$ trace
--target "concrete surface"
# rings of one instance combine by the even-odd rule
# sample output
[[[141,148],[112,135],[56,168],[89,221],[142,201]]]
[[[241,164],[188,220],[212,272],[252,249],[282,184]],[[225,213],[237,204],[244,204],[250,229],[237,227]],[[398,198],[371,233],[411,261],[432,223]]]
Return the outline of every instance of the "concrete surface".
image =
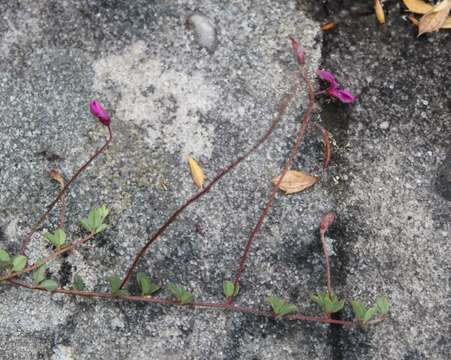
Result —
[[[189,154],[197,159],[209,178],[253,144],[271,122],[277,103],[291,85],[296,69],[286,36],[295,35],[306,49],[311,73],[319,67],[334,71],[342,83],[360,97],[354,106],[341,106],[322,98],[316,118],[330,130],[336,142],[329,176],[301,195],[279,196],[255,244],[241,284],[240,304],[264,307],[269,293],[286,297],[307,314],[318,313],[308,296],[323,288],[323,267],[317,227],[322,212],[336,210],[338,218],[329,235],[334,239],[333,276],[338,296],[372,302],[378,294],[387,294],[393,306],[388,321],[366,331],[316,324],[290,323],[244,315],[125,303],[97,301],[31,292],[6,285],[0,286],[0,359],[358,359],[446,359],[450,352],[448,330],[449,262],[448,241],[450,170],[449,31],[416,39],[413,27],[403,19],[398,1],[386,1],[387,25],[380,27],[371,13],[372,2],[330,1],[99,1],[8,0],[0,2],[0,246],[17,252],[21,237],[54,197],[58,187],[47,178],[46,171],[57,166],[67,177],[101,144],[106,132],[91,117],[86,106],[91,98],[100,99],[113,114],[114,145],[74,184],[67,201],[67,231],[74,237],[81,232],[77,223],[93,206],[105,203],[111,209],[110,228],[91,244],[52,264],[51,275],[67,287],[76,273],[83,277],[89,288],[107,292],[106,276],[121,275],[147,237],[178,204],[195,192],[185,160]],[[221,301],[223,280],[233,277],[240,253],[270,189],[270,179],[277,174],[292,143],[292,135],[306,99],[303,92],[265,146],[222,181],[198,203],[187,210],[151,250],[139,268],[162,284],[177,283],[192,289],[198,299]],[[315,174],[321,173],[321,139],[311,130],[293,167]],[[57,226],[57,211],[38,233],[29,251],[33,260],[50,250],[41,235]],[[340,21],[337,29],[321,34],[318,24],[332,19]],[[208,22],[192,27],[187,20],[193,13]],[[352,316],[348,306],[341,317]]]

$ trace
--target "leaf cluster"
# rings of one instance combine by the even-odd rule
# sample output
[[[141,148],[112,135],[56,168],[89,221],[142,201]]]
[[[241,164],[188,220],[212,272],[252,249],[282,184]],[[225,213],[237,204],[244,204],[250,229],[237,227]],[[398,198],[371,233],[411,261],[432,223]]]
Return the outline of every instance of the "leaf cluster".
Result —
[[[66,240],[66,235],[63,229],[57,229],[53,234],[51,233],[46,233],[44,236],[51,244],[57,248],[59,248],[65,244]]]
[[[351,304],[355,315],[355,319],[359,322],[365,325],[370,321],[377,315],[386,315],[389,311],[389,303],[387,297],[383,296],[379,296],[376,300],[375,304],[367,309],[360,301],[356,300],[352,301]]]
[[[109,212],[105,205],[100,206],[102,207],[91,209],[87,218],[84,218],[80,221],[82,226],[88,231],[97,234],[105,230],[108,226],[103,222],[107,216]]]
[[[11,271],[14,272],[19,272],[23,270],[26,266],[28,260],[26,256],[22,255],[12,256],[5,250],[0,248],[0,271],[5,270]]]
[[[47,279],[47,266],[44,264],[33,270],[32,275],[32,279],[34,284],[51,292],[56,290],[58,288],[58,284],[55,280],[51,279]]]
[[[335,313],[343,309],[345,301],[343,300],[339,300],[335,294],[334,294],[330,297],[328,293],[326,292],[322,293],[320,292],[315,295],[314,295],[310,298],[316,303],[321,306],[323,312],[327,314],[330,314]]]
[[[296,305],[288,303],[285,299],[276,296],[272,296],[267,299],[267,303],[271,306],[272,310],[276,315],[281,317],[290,314],[298,312],[298,309]]]

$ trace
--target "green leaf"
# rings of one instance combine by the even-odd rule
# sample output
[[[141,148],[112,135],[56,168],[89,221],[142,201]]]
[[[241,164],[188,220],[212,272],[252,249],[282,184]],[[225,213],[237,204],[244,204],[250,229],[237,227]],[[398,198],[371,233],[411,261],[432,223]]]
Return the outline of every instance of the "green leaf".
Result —
[[[12,269],[14,272],[18,272],[23,270],[25,267],[27,263],[27,257],[23,255],[21,255],[13,257],[12,262]]]
[[[389,308],[390,308],[388,300],[386,296],[381,296],[376,299],[376,305],[379,313],[385,315],[389,312]]]
[[[141,291],[141,295],[144,296],[150,295],[154,293],[160,289],[160,286],[157,285],[152,282],[149,276],[142,272],[138,272],[137,275],[137,280],[139,287]]]
[[[47,266],[44,264],[32,271],[32,279],[34,284],[39,285],[42,281],[46,279],[46,272]]]
[[[312,300],[321,306],[323,312],[329,314],[335,313],[341,310],[344,306],[344,300],[339,300],[335,294],[332,294],[332,298],[330,298],[328,292],[323,292],[325,293],[316,293],[318,294],[311,296]]]
[[[48,233],[43,236],[50,242],[50,243],[56,247],[60,247],[65,244],[66,239],[66,235],[63,229],[58,229],[53,233],[55,234]]]
[[[55,291],[58,287],[58,283],[56,281],[49,279],[43,281],[38,285],[41,287],[51,292]]]
[[[376,306],[369,308],[365,313],[364,317],[363,318],[363,322],[365,323],[369,321],[377,314],[378,310]]]
[[[226,280],[225,282],[224,280],[223,288],[224,294],[226,298],[234,297],[238,295],[240,288],[238,283],[235,290],[234,285],[235,284],[231,281]]]
[[[120,287],[122,281],[121,280],[118,276],[111,276],[106,279],[109,284],[110,284],[111,288],[111,293],[113,297],[117,297],[126,296],[128,295],[128,292],[126,290],[122,290]]]
[[[73,289],[80,291],[84,291],[86,288],[86,286],[82,278],[77,273],[74,277],[73,284]]]
[[[102,207],[91,209],[89,213],[87,218],[84,218],[80,221],[82,226],[87,230],[91,232],[98,233],[105,230],[108,226],[102,222],[105,220],[105,219],[109,212],[105,205],[100,206]]]
[[[274,313],[278,316],[284,316],[289,314],[298,312],[298,308],[294,305],[289,303],[285,300],[279,297],[275,296],[272,296],[267,299],[267,301],[271,306]]]
[[[8,252],[3,249],[0,248],[0,262],[3,263],[8,263],[8,265],[11,261],[10,254],[9,256]]]
[[[176,286],[178,285],[171,284],[170,283],[169,288],[172,293],[181,304],[188,304],[192,302],[194,298],[193,294],[192,294],[181,287]]]
[[[351,301],[351,303],[355,316],[355,318],[359,321],[364,321],[364,318],[367,311],[365,307],[360,301],[354,300],[355,301]]]

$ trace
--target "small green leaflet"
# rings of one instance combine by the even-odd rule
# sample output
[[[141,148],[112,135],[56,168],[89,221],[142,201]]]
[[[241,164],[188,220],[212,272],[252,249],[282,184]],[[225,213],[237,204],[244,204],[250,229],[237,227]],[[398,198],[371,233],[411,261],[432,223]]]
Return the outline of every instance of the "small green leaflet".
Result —
[[[109,284],[110,284],[111,288],[111,293],[113,297],[121,297],[129,295],[127,294],[129,293],[125,290],[120,289],[121,281],[121,279],[117,276],[111,276],[106,279]]]
[[[102,207],[91,209],[87,218],[84,218],[80,221],[82,226],[88,231],[93,232],[97,234],[103,231],[107,228],[107,225],[103,223],[105,219],[109,212],[105,205],[100,206]]]
[[[379,313],[383,315],[386,315],[389,311],[390,308],[388,300],[386,296],[381,296],[376,299],[376,305]]]
[[[14,272],[18,272],[23,270],[25,267],[27,263],[27,257],[23,255],[21,255],[13,257],[12,262],[12,269]]]
[[[193,302],[194,296],[189,292],[182,288],[170,283],[169,288],[172,293],[181,304],[188,304],[192,302]]]
[[[37,284],[38,285],[43,281],[46,279],[46,271],[47,267],[45,264],[32,271],[32,277],[33,283]]]
[[[55,291],[58,287],[58,285],[56,281],[49,279],[43,281],[38,285],[41,287],[51,292]]]
[[[234,283],[231,281],[226,280],[223,284],[223,288],[224,294],[226,298],[234,297],[238,295],[240,288],[238,283],[235,290],[234,287]]]
[[[144,296],[151,295],[159,290],[160,290],[161,287],[157,285],[152,282],[149,276],[142,272],[138,272],[137,275],[137,279],[138,285],[141,291],[141,295]]]
[[[328,292],[323,292],[325,293],[316,293],[318,294],[312,296],[311,299],[322,307],[323,312],[328,314],[335,313],[341,310],[344,306],[344,300],[338,300],[337,296],[333,293],[330,299]]]
[[[11,261],[10,254],[9,256],[8,252],[3,249],[0,248],[0,262],[3,263],[8,263],[8,265]]]
[[[298,312],[298,310],[297,306],[289,303],[284,299],[276,296],[272,296],[267,299],[267,301],[271,306],[274,313],[278,316],[284,316],[289,314]]]
[[[65,244],[66,239],[66,235],[63,229],[58,229],[53,233],[55,234],[50,233],[46,233],[44,236],[50,243],[56,247],[60,247]]]
[[[77,274],[74,276],[73,285],[73,289],[80,291],[84,291],[86,288],[85,282],[84,284],[82,277]]]
[[[378,312],[378,310],[377,306],[374,306],[368,309],[359,301],[351,301],[351,303],[355,316],[356,320],[361,322],[364,324],[371,320]]]

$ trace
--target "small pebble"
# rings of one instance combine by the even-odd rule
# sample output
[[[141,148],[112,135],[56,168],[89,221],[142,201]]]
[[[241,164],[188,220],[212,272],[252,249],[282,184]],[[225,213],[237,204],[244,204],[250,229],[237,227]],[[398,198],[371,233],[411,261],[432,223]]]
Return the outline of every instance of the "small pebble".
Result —
[[[189,26],[195,31],[197,39],[201,47],[206,48],[209,52],[214,52],[217,46],[217,39],[216,28],[212,20],[208,17],[204,15],[199,13],[195,13],[189,17],[188,22]]]
[[[384,121],[379,125],[380,129],[387,130],[389,128],[390,124],[388,121]]]

